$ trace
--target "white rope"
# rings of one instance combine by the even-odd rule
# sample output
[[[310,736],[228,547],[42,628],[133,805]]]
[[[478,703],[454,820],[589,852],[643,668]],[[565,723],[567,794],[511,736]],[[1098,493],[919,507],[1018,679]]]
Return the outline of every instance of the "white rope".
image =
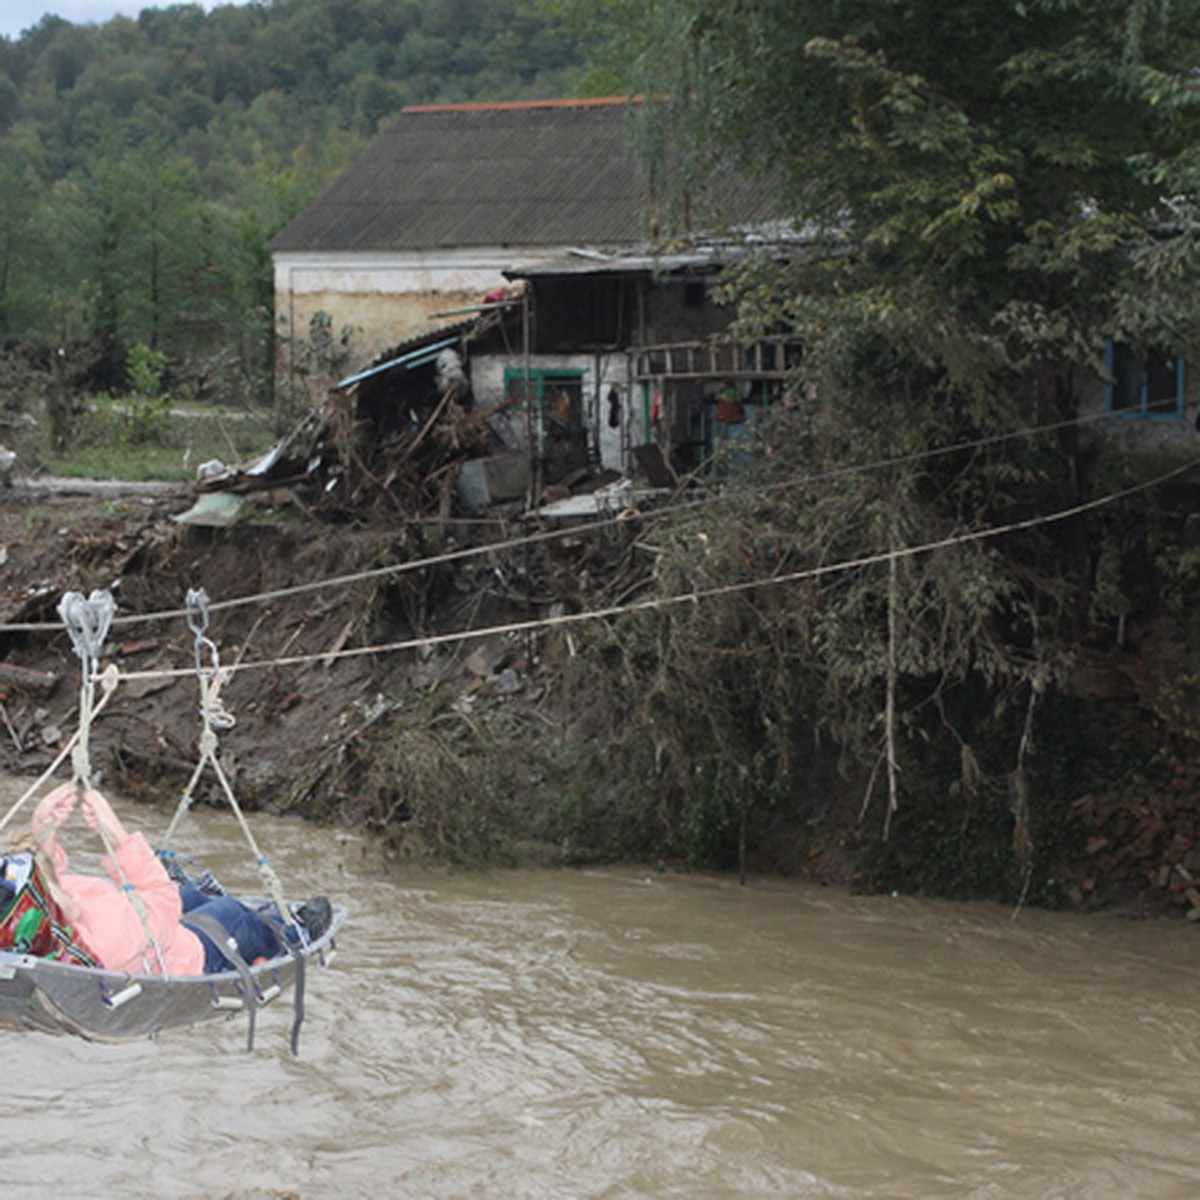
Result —
[[[191,807],[195,787],[206,767],[211,767],[247,841],[267,893],[286,924],[296,925],[285,899],[279,878],[257,843],[220,761],[218,731],[232,728],[237,720],[220,705],[219,691],[231,668],[221,668],[217,646],[207,637],[210,607],[208,596],[203,589],[191,589],[187,594],[186,602],[189,626],[194,634],[195,668],[198,682],[202,725],[199,757],[163,839],[164,845],[169,845],[179,823]]]
[[[85,599],[80,593],[68,592],[60,599],[59,612],[81,663],[81,682],[79,700],[79,725],[71,752],[74,782],[80,800],[91,786],[90,729],[97,710],[94,699],[95,683],[99,677],[99,659],[116,610],[116,604],[110,592],[95,590]],[[167,976],[165,960],[150,923],[149,914],[144,903],[125,873],[103,823],[98,823],[97,830],[120,883],[121,890],[136,911],[146,941],[152,950],[161,974]]]

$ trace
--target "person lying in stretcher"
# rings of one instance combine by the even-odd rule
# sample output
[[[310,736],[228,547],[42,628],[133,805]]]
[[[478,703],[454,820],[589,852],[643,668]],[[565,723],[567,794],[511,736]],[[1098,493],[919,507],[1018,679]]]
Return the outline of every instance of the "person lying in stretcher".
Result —
[[[250,964],[281,952],[280,928],[234,896],[208,894],[189,881],[176,882],[140,832],[129,832],[101,792],[65,784],[48,793],[35,807],[27,839],[5,857],[0,891],[0,947],[136,974],[200,975],[229,971],[234,965],[215,938],[189,922],[189,915],[211,918],[231,937],[241,958]],[[113,853],[101,861],[108,878],[68,873],[68,857],[56,838],[57,829],[70,817],[77,803],[88,826],[101,834]],[[293,914],[297,925],[282,927],[284,937],[316,941],[328,927],[332,916],[328,899],[317,896]],[[126,893],[131,892],[140,903],[141,913]]]

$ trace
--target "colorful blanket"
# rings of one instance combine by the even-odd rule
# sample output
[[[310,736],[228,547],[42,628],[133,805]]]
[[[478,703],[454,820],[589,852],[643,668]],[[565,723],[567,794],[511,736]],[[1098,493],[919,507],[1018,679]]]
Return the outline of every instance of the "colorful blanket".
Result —
[[[41,870],[32,852],[0,853],[0,949],[91,967],[98,963],[80,944],[75,931],[50,893]]]

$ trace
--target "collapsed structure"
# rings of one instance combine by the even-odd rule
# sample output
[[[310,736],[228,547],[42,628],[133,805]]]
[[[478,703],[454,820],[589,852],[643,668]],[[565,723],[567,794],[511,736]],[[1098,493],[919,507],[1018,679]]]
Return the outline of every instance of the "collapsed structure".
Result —
[[[781,399],[799,349],[783,337],[745,344],[726,338],[730,312],[714,302],[713,286],[724,266],[751,253],[792,254],[800,241],[784,226],[772,224],[761,190],[730,176],[670,219],[633,144],[631,118],[638,105],[612,99],[423,107],[404,110],[336,181],[274,239],[279,387],[313,408],[290,437],[244,471],[212,470],[202,488],[247,494],[288,486],[309,507],[334,510],[378,503],[402,513],[472,511],[512,503],[534,508],[594,495],[608,486],[667,488],[753,424],[764,407]]]

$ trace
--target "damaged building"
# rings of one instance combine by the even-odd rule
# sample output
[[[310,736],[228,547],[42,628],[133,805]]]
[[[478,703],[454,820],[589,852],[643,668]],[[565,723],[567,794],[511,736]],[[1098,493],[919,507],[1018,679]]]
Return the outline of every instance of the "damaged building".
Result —
[[[245,472],[214,472],[206,487],[244,492],[288,487],[308,507],[360,509],[372,497],[400,513],[468,511],[507,504],[546,508],[632,480],[641,488],[670,488],[707,461],[721,444],[745,435],[765,407],[782,399],[800,350],[783,336],[744,345],[725,336],[731,314],[712,300],[722,268],[749,253],[793,254],[800,240],[779,227],[764,241],[770,215],[758,188],[732,177],[688,206],[686,227],[666,225],[632,141],[630,102],[613,99],[435,106],[403,110],[339,179],[273,239],[279,353],[276,384],[313,407],[296,432]],[[314,367],[313,344],[323,340],[343,350]],[[717,239],[696,229],[733,231]]]
[[[749,434],[764,409],[787,399],[788,380],[799,359],[799,344],[781,335],[745,343],[724,335],[729,313],[712,302],[712,288],[734,249],[716,246],[672,255],[577,253],[556,261],[506,271],[506,286],[480,299],[471,318],[428,330],[389,348],[365,368],[337,382],[288,439],[243,472],[211,479],[208,486],[247,491],[293,487],[306,506],[326,510],[367,508],[381,502],[398,514],[469,512],[505,504],[554,512],[586,511],[634,483],[640,490],[673,488],[730,442]]]

